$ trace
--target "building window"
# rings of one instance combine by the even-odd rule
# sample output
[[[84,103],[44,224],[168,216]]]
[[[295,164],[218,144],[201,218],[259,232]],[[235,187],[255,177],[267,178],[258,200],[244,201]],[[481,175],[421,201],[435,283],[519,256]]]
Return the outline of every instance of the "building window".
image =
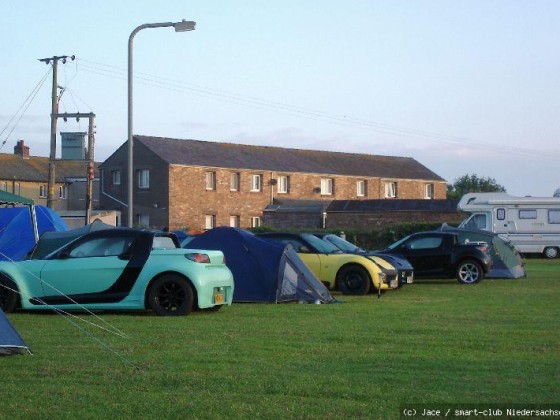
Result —
[[[150,173],[148,169],[141,169],[143,170],[138,170],[138,188],[143,189],[148,189],[150,186]]]
[[[216,217],[215,215],[205,215],[205,229],[211,229],[215,227]]]
[[[7,182],[0,182],[0,190],[5,191],[7,191]]]
[[[20,184],[21,183],[14,183],[13,188],[13,193],[17,195],[20,195],[20,189],[21,191]]]
[[[334,182],[332,178],[325,178],[321,179],[321,195],[331,195],[333,194],[333,190]]]
[[[236,173],[231,173],[230,178],[230,191],[239,191],[240,185],[240,173]]]
[[[396,198],[397,196],[397,183],[395,182],[386,182],[385,185],[385,198]]]
[[[61,186],[59,186],[59,198],[62,199],[67,199],[67,186],[65,185]]]
[[[149,227],[150,225],[150,219],[149,215],[145,214],[137,214],[136,218],[136,222],[137,226],[142,227]]]
[[[367,181],[363,180],[359,180],[358,182],[357,180],[357,196],[359,197],[363,197],[367,196]]]
[[[253,192],[260,192],[262,189],[262,175],[258,174],[260,175],[251,175],[251,180],[250,191]]]
[[[111,171],[112,179],[112,185],[121,185],[121,174],[120,170],[114,170],[116,171]]]
[[[251,227],[253,228],[260,227],[261,225],[261,218],[257,216],[258,217],[251,217]]]
[[[240,226],[240,216],[236,215],[232,215],[231,217],[230,215],[230,224],[229,222],[230,227],[237,228],[241,227]]]
[[[215,172],[209,171],[211,172],[206,172],[206,190],[216,190],[216,172]]]
[[[425,185],[424,198],[427,199],[434,199],[434,184],[427,184]]]
[[[47,186],[45,185],[40,185],[39,188],[39,197],[42,198],[47,198]]]
[[[290,179],[289,176],[279,176],[277,182],[277,192],[280,193],[288,193],[289,191],[289,183]]]

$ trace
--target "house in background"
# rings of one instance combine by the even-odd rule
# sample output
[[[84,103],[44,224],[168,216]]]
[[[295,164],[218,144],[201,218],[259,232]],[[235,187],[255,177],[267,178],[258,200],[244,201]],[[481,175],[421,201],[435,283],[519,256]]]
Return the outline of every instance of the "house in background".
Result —
[[[140,136],[134,136],[133,200],[134,204],[133,222],[139,226],[175,229],[207,229],[218,226],[228,226],[246,228],[260,226],[264,209],[277,198],[293,200],[310,200],[328,203],[334,200],[409,199],[446,199],[446,181],[412,158],[307,150]],[[121,147],[99,166],[101,182],[100,208],[120,210],[125,221],[127,217],[128,165],[128,150],[126,141]]]
[[[30,156],[30,148],[26,146],[24,140],[18,140],[13,154],[0,154],[0,190],[5,191],[31,199],[37,205],[47,206],[49,163],[49,157]],[[64,218],[67,211],[73,214],[81,213],[81,225],[83,225],[85,215],[88,165],[86,160],[62,159],[56,159],[55,172],[55,190],[56,194],[53,209]],[[92,206],[95,210],[99,205],[99,179],[96,175],[93,181],[93,199]]]

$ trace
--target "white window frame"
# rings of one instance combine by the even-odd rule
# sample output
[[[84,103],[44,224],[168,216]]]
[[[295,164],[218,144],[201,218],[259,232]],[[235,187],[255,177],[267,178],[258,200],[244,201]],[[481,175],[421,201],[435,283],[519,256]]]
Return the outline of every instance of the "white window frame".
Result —
[[[321,195],[333,195],[334,187],[334,182],[333,178],[322,178],[321,181],[321,188],[320,186],[321,191]]]
[[[259,216],[253,216],[255,217],[251,217],[251,227],[253,228],[260,227],[261,225],[261,217]]]
[[[137,172],[138,188],[141,189],[149,189],[150,187],[150,170],[148,169],[139,169]]]
[[[290,181],[290,177],[286,175],[282,175],[278,177],[277,184],[277,193],[282,194],[287,194],[289,191]]]
[[[235,228],[239,228],[240,226],[240,216],[238,215],[230,215],[230,219],[229,226]]]
[[[213,229],[215,226],[216,228],[216,216],[214,215],[210,215],[206,214],[204,218],[205,218],[205,229]]]
[[[47,186],[42,184],[42,185],[39,186],[39,198],[47,198]]]
[[[385,198],[396,198],[398,193],[398,187],[397,182],[393,181],[388,181],[390,182],[385,182],[384,186],[385,192]]]
[[[260,174],[252,174],[250,180],[251,180],[250,189],[251,192],[261,192],[262,190],[262,175]]]
[[[68,197],[68,193],[67,195],[68,190],[67,185],[62,185],[60,186],[59,187],[59,199],[67,199]]]
[[[365,180],[358,180],[356,185],[357,191],[357,197],[366,197],[367,195],[367,181]]]
[[[207,191],[215,191],[216,189],[216,172],[212,171],[207,171],[206,174],[205,182]]]
[[[238,172],[232,172],[230,176],[230,191],[239,191],[240,189],[240,173]]]
[[[21,190],[21,184],[19,183],[14,183],[13,189],[13,193],[17,195],[22,195],[20,194]]]
[[[435,197],[435,187],[433,183],[429,183],[431,184],[426,184],[424,190],[424,198],[427,199],[434,199]]]
[[[136,222],[137,226],[142,227],[150,227],[150,216],[147,214],[137,214],[136,217]]]
[[[0,190],[5,191],[7,191],[8,185],[8,183],[6,182],[1,182],[0,185]]]
[[[116,185],[121,185],[121,171],[119,170],[113,170],[115,171],[111,171],[112,177],[112,185],[118,186]]]

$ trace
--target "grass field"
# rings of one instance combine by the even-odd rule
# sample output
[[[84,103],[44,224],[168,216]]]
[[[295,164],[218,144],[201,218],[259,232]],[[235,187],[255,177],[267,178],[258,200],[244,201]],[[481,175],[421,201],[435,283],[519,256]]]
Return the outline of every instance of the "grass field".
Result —
[[[381,296],[351,297],[336,295],[343,303],[330,305],[283,304],[235,304],[217,313],[198,313],[182,318],[160,318],[147,314],[100,314],[104,319],[129,335],[125,339],[88,327],[109,349],[57,314],[13,313],[8,315],[35,355],[0,358],[0,418],[131,418],[274,418],[399,418],[400,407],[416,404],[523,403],[560,403],[560,261],[527,260],[527,279],[509,280],[485,280],[478,285],[462,286],[454,281],[416,283]],[[94,323],[93,316],[79,315]]]

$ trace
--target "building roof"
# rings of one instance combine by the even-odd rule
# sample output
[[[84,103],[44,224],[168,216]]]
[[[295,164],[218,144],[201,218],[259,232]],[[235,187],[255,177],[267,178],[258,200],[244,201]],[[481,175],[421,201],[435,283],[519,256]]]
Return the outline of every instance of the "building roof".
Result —
[[[262,170],[292,173],[308,173],[402,179],[417,179],[439,181],[445,180],[412,158],[310,150],[213,142],[194,140],[185,140],[144,136],[135,136],[135,141],[141,143],[160,157],[169,164],[253,170]]]
[[[452,200],[406,199],[374,199],[370,200],[333,200],[327,209],[327,212],[380,212],[403,211],[409,211],[414,212],[418,211],[441,212],[457,213],[457,200]]]
[[[15,154],[0,154],[0,180],[10,180],[36,182],[46,182],[48,179],[48,174],[49,158],[32,156],[27,159]],[[87,161],[61,160],[57,160],[55,168],[56,182],[63,183],[66,178],[79,177],[87,177]]]

